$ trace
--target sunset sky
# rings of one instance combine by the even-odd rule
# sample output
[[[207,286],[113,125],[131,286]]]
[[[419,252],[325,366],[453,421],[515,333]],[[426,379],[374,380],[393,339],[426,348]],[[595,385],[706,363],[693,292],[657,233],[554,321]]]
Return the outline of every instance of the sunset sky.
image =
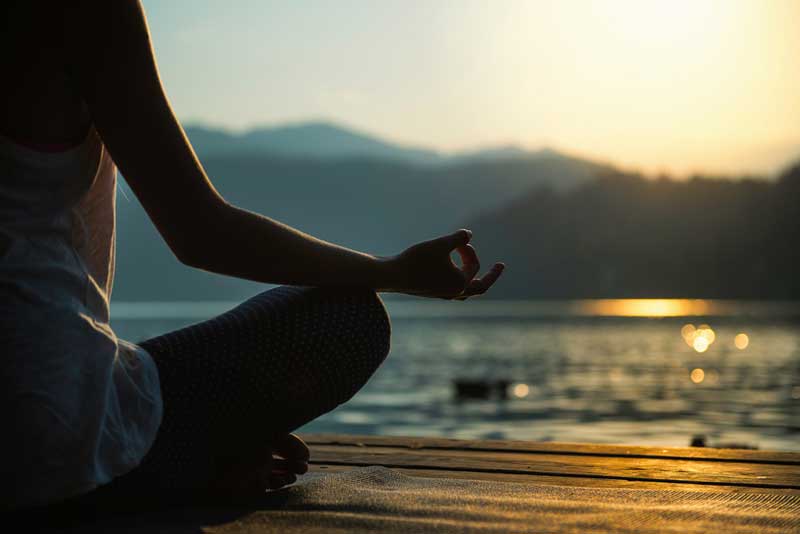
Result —
[[[327,1],[207,0],[144,0],[164,83],[180,120],[233,129],[313,119],[331,120],[398,142],[451,151],[511,143],[534,149],[545,146],[652,172],[772,173],[800,155],[800,1],[794,0],[597,0],[521,1],[501,0],[331,0]]]

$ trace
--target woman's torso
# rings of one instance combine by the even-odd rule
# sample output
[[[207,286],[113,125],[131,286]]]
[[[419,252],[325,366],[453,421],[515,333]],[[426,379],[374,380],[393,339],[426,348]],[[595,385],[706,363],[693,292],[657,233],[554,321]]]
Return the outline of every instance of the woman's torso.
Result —
[[[50,502],[88,491],[135,467],[153,443],[162,411],[157,371],[151,357],[136,346],[117,339],[109,324],[109,297],[113,276],[115,167],[93,128],[82,145],[60,153],[41,153],[0,138],[0,349],[2,353],[3,428],[10,429],[0,459],[4,480],[15,480],[4,503],[20,506]]]
[[[116,169],[97,132],[90,125],[90,115],[68,73],[68,58],[63,57],[48,20],[37,21],[25,2],[13,2],[0,9],[5,11],[2,45],[7,52],[0,61],[6,77],[0,89],[0,223],[0,391],[0,410],[5,434],[0,453],[0,472],[4,480],[1,508],[43,504],[85,492],[134,468],[154,441],[162,411],[157,371],[151,358],[140,348],[117,339],[109,324],[109,299],[113,278]]]

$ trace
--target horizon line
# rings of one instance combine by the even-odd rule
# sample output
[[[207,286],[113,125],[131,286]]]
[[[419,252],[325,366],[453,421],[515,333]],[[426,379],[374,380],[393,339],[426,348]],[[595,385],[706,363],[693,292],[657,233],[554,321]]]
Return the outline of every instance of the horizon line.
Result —
[[[304,119],[300,118],[251,124],[241,127],[234,127],[202,119],[189,119],[180,121],[184,129],[199,128],[211,131],[218,131],[236,137],[241,137],[253,132],[314,125],[328,126],[377,141],[397,148],[429,152],[438,157],[445,159],[501,149],[515,149],[530,155],[543,152],[551,152],[562,157],[581,160],[611,167],[625,173],[639,174],[648,178],[658,178],[663,176],[680,180],[690,179],[694,177],[706,177],[736,179],[754,178],[770,180],[776,179],[789,168],[800,162],[800,139],[795,143],[786,143],[796,146],[796,154],[783,163],[777,163],[773,172],[746,170],[729,172],[714,170],[710,168],[679,171],[673,168],[622,163],[609,156],[591,154],[577,150],[563,149],[554,143],[542,143],[535,148],[518,141],[499,141],[494,143],[451,149],[441,149],[423,143],[397,140],[391,136],[378,133],[368,128],[355,125],[346,121],[320,116],[311,116]]]

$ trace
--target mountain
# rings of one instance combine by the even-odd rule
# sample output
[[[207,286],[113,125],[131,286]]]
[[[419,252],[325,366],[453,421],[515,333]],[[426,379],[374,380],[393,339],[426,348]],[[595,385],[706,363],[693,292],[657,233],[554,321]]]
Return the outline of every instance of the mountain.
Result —
[[[186,130],[214,185],[231,203],[263,214],[330,241],[378,255],[396,254],[411,244],[466,226],[475,231],[474,242],[486,264],[503,259],[509,267],[490,295],[494,298],[701,297],[716,298],[799,298],[800,243],[800,166],[793,167],[777,180],[695,178],[689,181],[655,180],[549,150],[529,151],[515,146],[491,147],[447,156],[424,148],[403,147],[328,123],[307,123],[256,130],[240,135],[193,127]],[[123,184],[118,203],[118,243],[115,300],[142,301],[181,300],[242,300],[265,286],[181,266],[163,242],[134,196]]]
[[[367,159],[399,162],[424,166],[448,165],[479,161],[526,160],[567,157],[553,149],[529,150],[517,145],[504,145],[448,154],[425,148],[390,143],[372,135],[347,127],[324,121],[312,121],[267,127],[255,128],[239,134],[198,125],[187,126],[186,132],[196,152],[206,157],[268,155],[299,159],[338,160],[355,159]]]
[[[504,205],[476,217],[465,224],[479,236],[493,236],[481,244],[480,251],[485,260],[503,259],[510,266],[492,291],[493,298],[687,298],[799,299],[800,295],[800,209],[800,163],[785,171],[777,180],[696,178],[686,181],[648,179],[640,175],[609,170],[569,190],[556,191],[545,187],[533,189]]]
[[[208,157],[253,154],[270,154],[276,156],[317,159],[351,159],[355,158],[400,161],[422,164],[432,164],[440,162],[442,156],[435,151],[414,147],[408,147],[390,143],[358,131],[327,122],[306,122],[301,123],[253,129],[241,134],[233,134],[221,130],[195,126],[186,127],[186,133],[196,151]]]
[[[532,151],[516,145],[503,145],[494,147],[483,148],[473,151],[467,151],[455,154],[447,158],[451,162],[467,162],[519,159],[523,160],[542,159],[552,157],[561,157],[562,154],[554,150],[548,148]]]
[[[286,223],[324,239],[379,255],[395,254],[416,242],[452,231],[485,212],[492,212],[543,185],[556,191],[571,190],[609,168],[604,165],[551,152],[482,152],[432,159],[436,152],[397,146],[331,125],[315,123],[257,130],[236,137],[219,131],[190,128],[186,130],[212,182],[228,201]],[[118,228],[117,277],[114,290],[115,300],[237,300],[255,293],[262,285],[190,269],[178,263],[156,232],[136,198],[124,187],[118,201]],[[477,233],[476,245],[506,237]]]

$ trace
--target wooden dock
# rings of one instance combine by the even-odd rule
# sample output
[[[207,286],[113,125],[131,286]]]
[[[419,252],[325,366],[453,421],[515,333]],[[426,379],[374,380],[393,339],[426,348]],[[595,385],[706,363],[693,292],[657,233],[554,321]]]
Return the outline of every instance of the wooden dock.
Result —
[[[494,480],[563,486],[691,489],[733,492],[775,492],[800,496],[800,453],[731,449],[697,448],[676,448],[488,440],[458,440],[450,439],[308,434],[302,436],[311,449],[311,470],[330,472],[346,470],[359,466],[381,465],[417,477],[439,477],[484,480]]]
[[[461,532],[489,533],[524,532],[604,532],[621,534],[662,533],[782,534],[800,531],[800,453],[704,448],[673,448],[530,442],[309,434],[302,436],[311,449],[310,473],[293,486],[269,493],[250,502],[218,502],[151,513],[136,510],[127,516],[115,516],[58,530],[62,533],[265,534],[390,532],[394,533]]]

